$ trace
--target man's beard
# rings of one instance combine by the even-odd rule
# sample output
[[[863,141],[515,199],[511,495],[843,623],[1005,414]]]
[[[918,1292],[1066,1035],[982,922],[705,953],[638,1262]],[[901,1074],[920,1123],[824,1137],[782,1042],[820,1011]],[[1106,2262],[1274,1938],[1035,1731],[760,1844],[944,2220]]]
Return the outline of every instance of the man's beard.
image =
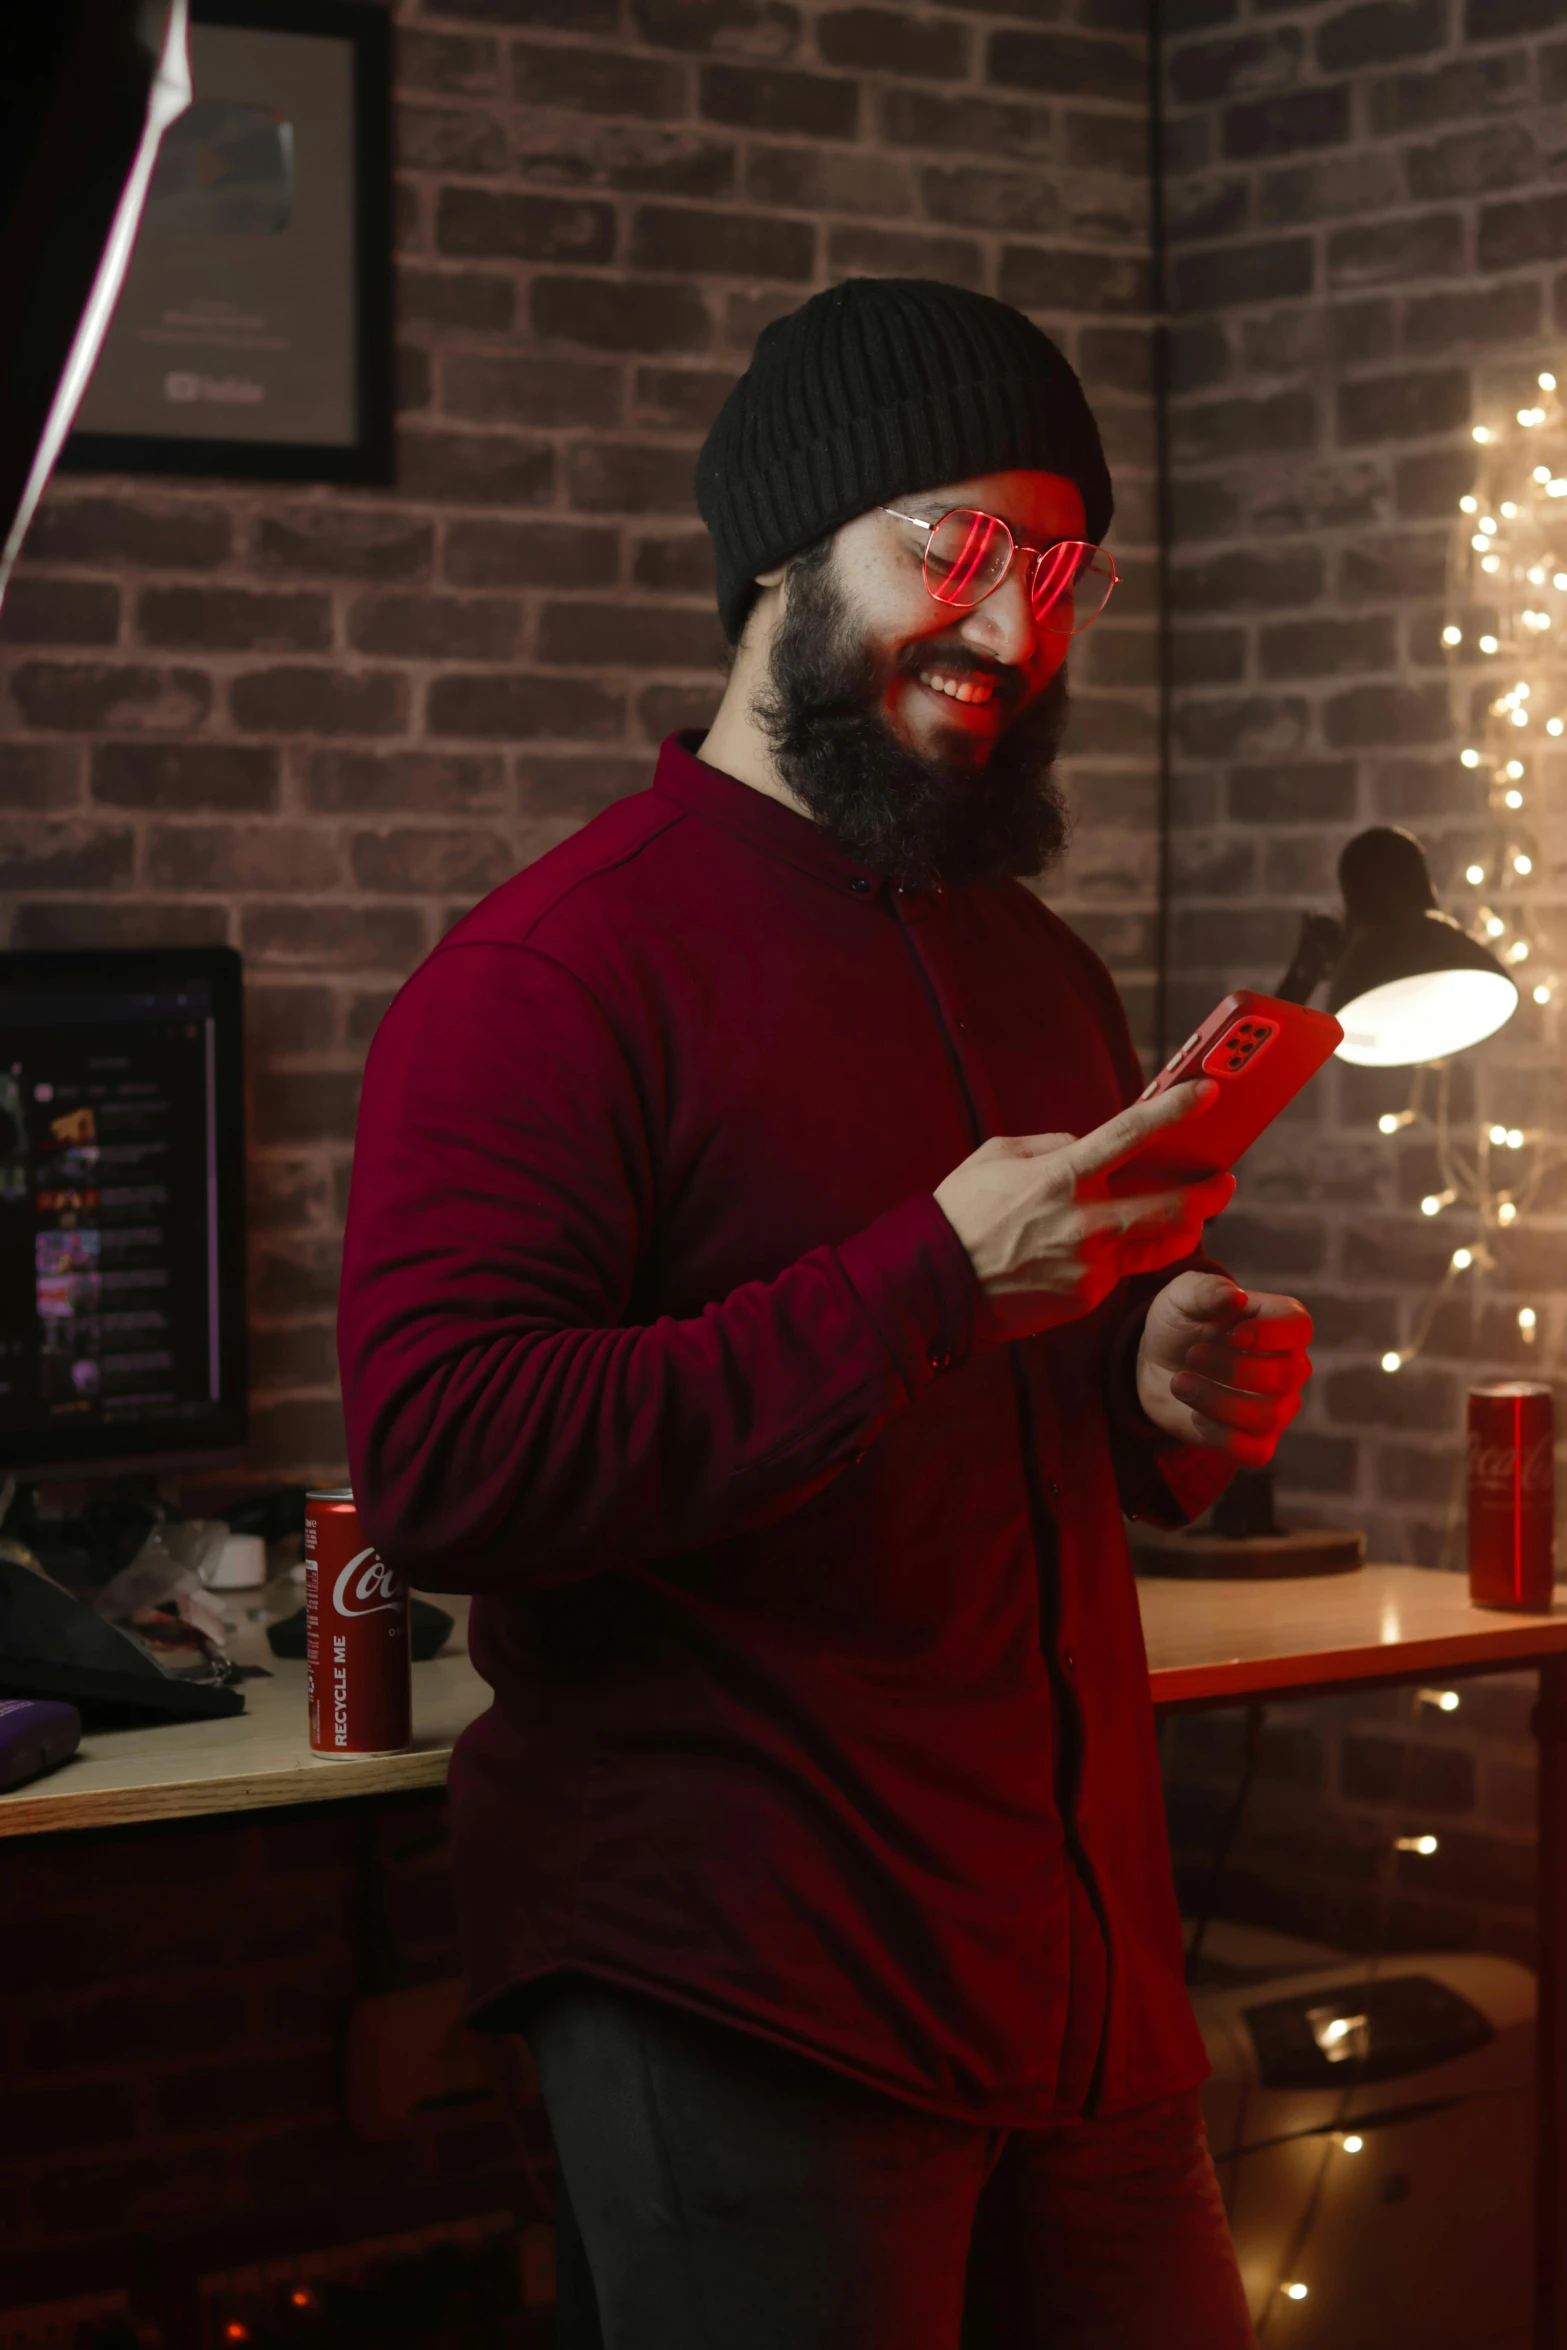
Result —
[[[784,782],[830,838],[856,862],[908,889],[1039,874],[1059,856],[1067,841],[1070,814],[1052,770],[1066,719],[1067,689],[1063,671],[997,735],[986,758],[969,762],[924,756],[899,741],[880,710],[886,678],[870,646],[856,631],[823,549],[796,561],[771,655],[769,683],[754,707]],[[943,667],[938,649],[923,642],[908,649],[903,666]],[[944,665],[971,672],[980,666],[969,653]],[[990,664],[996,691],[1004,690],[1008,676]]]

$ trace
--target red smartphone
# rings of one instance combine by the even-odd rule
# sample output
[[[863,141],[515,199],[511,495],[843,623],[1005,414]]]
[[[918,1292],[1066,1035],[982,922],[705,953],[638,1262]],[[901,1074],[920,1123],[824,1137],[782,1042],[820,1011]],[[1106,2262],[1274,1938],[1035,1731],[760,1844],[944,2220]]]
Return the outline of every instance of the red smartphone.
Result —
[[[1228,994],[1172,1056],[1139,1097],[1146,1100],[1188,1080],[1211,1076],[1220,1089],[1207,1106],[1153,1135],[1110,1175],[1111,1190],[1120,1194],[1171,1179],[1183,1182],[1230,1169],[1337,1048],[1345,1033],[1333,1016],[1252,991],[1238,990]]]

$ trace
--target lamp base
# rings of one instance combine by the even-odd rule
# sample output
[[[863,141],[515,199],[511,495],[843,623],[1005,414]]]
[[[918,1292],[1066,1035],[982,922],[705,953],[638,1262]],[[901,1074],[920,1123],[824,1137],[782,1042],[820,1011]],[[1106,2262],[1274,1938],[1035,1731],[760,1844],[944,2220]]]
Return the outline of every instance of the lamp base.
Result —
[[[1134,1569],[1139,1576],[1193,1579],[1277,1579],[1353,1572],[1365,1564],[1365,1535],[1357,1530],[1305,1529],[1290,1532],[1228,1537],[1208,1531],[1166,1530],[1137,1522],[1129,1530]]]

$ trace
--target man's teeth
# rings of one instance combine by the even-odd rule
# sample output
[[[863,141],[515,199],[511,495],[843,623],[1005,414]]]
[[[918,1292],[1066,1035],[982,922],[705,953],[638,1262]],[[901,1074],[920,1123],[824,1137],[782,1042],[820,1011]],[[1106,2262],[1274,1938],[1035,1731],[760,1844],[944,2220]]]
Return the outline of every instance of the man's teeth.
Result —
[[[986,703],[993,697],[994,687],[988,682],[972,679],[958,680],[937,672],[920,673],[920,682],[932,690],[940,692],[962,703]]]

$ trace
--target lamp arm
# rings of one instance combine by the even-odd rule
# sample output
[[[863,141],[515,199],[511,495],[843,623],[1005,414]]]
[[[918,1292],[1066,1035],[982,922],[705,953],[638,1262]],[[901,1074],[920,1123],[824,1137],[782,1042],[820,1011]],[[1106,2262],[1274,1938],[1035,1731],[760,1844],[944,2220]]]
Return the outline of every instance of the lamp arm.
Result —
[[[1338,957],[1343,941],[1343,927],[1337,919],[1329,915],[1307,912],[1302,914],[1294,956],[1290,965],[1272,991],[1279,999],[1305,1005],[1329,973]]]

